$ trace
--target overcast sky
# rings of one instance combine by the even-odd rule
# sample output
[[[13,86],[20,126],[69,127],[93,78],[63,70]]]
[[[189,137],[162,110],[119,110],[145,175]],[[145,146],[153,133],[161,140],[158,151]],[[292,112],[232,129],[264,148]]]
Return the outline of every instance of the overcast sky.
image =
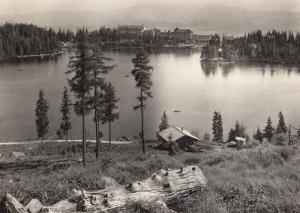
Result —
[[[84,10],[97,10],[102,11],[111,10],[135,6],[149,4],[162,4],[169,5],[167,4],[186,5],[194,5],[200,7],[206,5],[217,5],[236,6],[259,10],[259,9],[266,10],[277,10],[300,11],[300,0],[0,0],[0,14],[23,14],[35,12],[39,12],[55,10],[81,11]]]

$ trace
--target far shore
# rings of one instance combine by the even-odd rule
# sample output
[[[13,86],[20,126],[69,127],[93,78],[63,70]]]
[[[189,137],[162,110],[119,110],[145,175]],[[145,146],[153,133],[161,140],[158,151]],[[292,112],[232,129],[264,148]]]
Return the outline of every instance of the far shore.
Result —
[[[63,51],[60,51],[52,53],[47,53],[32,55],[20,55],[15,57],[19,59],[22,58],[26,58],[37,57],[41,57],[41,58],[49,56],[59,55],[63,53]]]

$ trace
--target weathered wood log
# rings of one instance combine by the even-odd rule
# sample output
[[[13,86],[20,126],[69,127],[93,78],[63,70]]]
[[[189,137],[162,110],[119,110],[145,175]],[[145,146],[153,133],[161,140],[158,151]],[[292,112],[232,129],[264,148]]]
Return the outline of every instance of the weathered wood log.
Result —
[[[2,211],[6,213],[27,213],[27,212],[24,207],[16,198],[9,194],[6,194],[3,201],[3,206],[1,206],[1,211],[0,209],[1,213]]]
[[[172,200],[187,196],[194,191],[201,189],[206,185],[207,181],[200,168],[196,166],[191,166],[175,170],[161,170],[154,174],[150,177],[142,181],[128,184],[128,186],[112,187],[97,191],[74,190],[74,196],[66,200],[61,201],[51,206],[44,206],[41,211],[46,212],[64,213],[75,212],[129,212],[132,206],[136,205],[143,209],[146,209],[151,212],[160,213],[171,213],[175,212],[169,209],[166,204],[172,202]],[[20,211],[12,213],[24,213]]]

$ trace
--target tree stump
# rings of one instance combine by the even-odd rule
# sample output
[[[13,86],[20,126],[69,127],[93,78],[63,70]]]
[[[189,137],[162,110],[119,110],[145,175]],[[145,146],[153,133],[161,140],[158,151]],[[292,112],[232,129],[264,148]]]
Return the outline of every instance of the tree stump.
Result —
[[[137,206],[150,212],[157,213],[172,213],[175,211],[168,209],[166,204],[172,202],[172,200],[187,196],[191,193],[200,189],[206,186],[207,181],[200,168],[196,166],[188,166],[188,167],[175,170],[161,170],[153,174],[148,178],[144,180],[128,184],[128,186],[112,187],[97,191],[74,190],[74,196],[66,200],[61,201],[51,206],[43,206],[41,212],[59,212],[63,213],[76,212],[130,212],[133,206]],[[25,213],[22,211],[8,212],[11,213]],[[15,204],[19,205],[19,201]]]

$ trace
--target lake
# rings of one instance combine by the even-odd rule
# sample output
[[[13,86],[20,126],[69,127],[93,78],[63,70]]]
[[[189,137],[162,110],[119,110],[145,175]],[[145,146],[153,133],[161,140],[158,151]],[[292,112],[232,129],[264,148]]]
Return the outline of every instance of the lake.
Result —
[[[274,125],[277,125],[279,111],[283,112],[287,123],[298,127],[300,123],[300,73],[298,67],[282,65],[238,65],[232,64],[209,66],[202,66],[199,60],[200,53],[189,51],[168,51],[150,55],[151,64],[154,68],[152,79],[153,83],[153,93],[154,97],[147,102],[145,114],[145,134],[147,138],[155,138],[162,113],[165,110],[169,118],[169,123],[190,130],[197,130],[201,137],[206,132],[211,133],[212,117],[215,110],[220,111],[223,117],[224,131],[224,139],[227,139],[228,131],[234,125],[237,120],[243,123],[247,127],[247,132],[251,137],[258,126],[264,127],[268,116],[271,116]],[[38,95],[39,89],[43,89],[50,104],[49,116],[50,124],[49,136],[54,135],[60,123],[60,106],[63,88],[67,83],[67,77],[65,73],[71,53],[66,52],[55,60],[36,61],[0,64],[0,141],[7,141],[32,139],[36,138],[34,110]],[[140,131],[140,112],[133,110],[138,92],[135,86],[135,82],[130,74],[133,67],[131,60],[134,56],[133,52],[109,52],[104,54],[114,59],[115,69],[107,77],[114,85],[120,99],[119,104],[120,119],[113,123],[113,136],[137,136]],[[81,119],[73,114],[71,136],[76,138],[81,136]],[[91,115],[87,119],[87,136],[92,138],[95,132]],[[105,124],[102,128],[105,136],[107,135],[107,127]],[[181,112],[173,112],[177,109]],[[24,71],[16,71],[20,69]]]

